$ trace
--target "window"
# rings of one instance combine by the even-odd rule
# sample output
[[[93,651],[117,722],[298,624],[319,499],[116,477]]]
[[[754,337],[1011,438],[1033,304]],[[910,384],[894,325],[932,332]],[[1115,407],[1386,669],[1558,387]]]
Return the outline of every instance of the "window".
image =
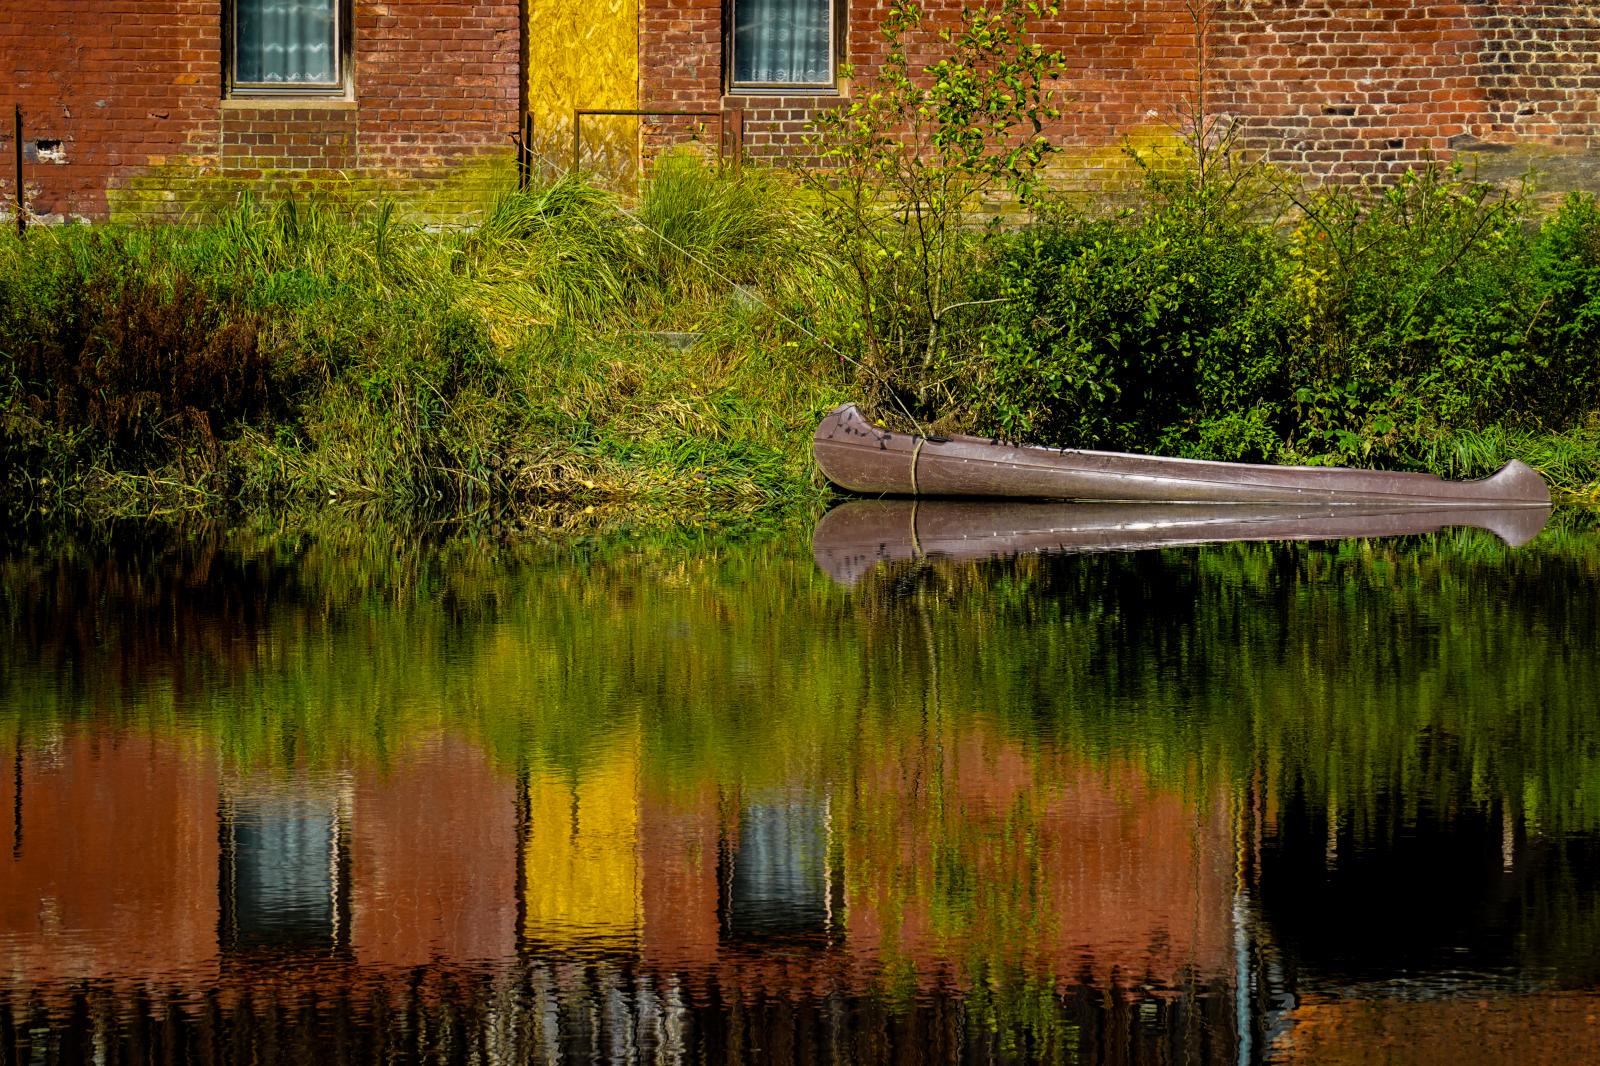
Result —
[[[268,948],[304,948],[320,950],[341,946],[348,934],[349,864],[345,831],[334,802],[327,798],[296,795],[234,798],[224,802],[221,862],[221,931],[224,948],[240,951]]]
[[[836,83],[836,19],[842,11],[843,0],[731,0],[730,68],[732,89],[833,89]]]
[[[345,0],[229,0],[229,93],[244,95],[319,95],[343,93],[346,89],[345,60],[348,20]]]
[[[827,800],[801,795],[765,795],[764,802],[748,803],[740,808],[736,841],[719,856],[723,932],[734,941],[772,937],[828,937],[832,928],[834,878],[830,866],[831,818]]]

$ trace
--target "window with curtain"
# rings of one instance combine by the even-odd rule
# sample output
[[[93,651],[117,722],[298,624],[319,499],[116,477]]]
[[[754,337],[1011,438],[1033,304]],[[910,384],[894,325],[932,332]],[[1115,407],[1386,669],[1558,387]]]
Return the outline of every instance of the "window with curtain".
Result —
[[[328,91],[343,89],[340,19],[343,0],[232,0],[233,87],[249,91]]]
[[[781,87],[830,88],[835,85],[834,56],[834,0],[731,0],[732,30],[732,82],[734,87]]]

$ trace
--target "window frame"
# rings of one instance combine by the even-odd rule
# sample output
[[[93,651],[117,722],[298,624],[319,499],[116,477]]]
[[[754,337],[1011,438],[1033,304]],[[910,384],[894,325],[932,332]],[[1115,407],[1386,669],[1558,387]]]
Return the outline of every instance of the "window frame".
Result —
[[[276,98],[351,99],[353,87],[352,40],[353,0],[333,0],[336,74],[334,80],[324,83],[238,82],[237,30],[238,0],[223,0],[223,97],[230,99],[272,99]]]
[[[742,82],[735,80],[736,65],[735,16],[739,0],[723,0],[724,90],[729,95],[763,96],[782,95],[839,95],[841,80],[840,70],[845,60],[848,0],[828,0],[829,12],[827,23],[829,30],[828,52],[829,76],[827,82]]]

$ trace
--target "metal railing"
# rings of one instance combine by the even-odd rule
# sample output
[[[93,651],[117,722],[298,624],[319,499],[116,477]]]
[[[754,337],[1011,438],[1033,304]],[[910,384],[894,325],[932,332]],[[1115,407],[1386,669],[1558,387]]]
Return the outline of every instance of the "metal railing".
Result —
[[[582,166],[582,121],[583,117],[690,118],[715,119],[718,124],[718,162],[723,165],[730,157],[733,174],[738,175],[742,165],[745,120],[743,109],[708,110],[593,108],[578,108],[573,111],[571,130],[571,170],[576,174]],[[524,190],[530,182],[535,154],[532,146],[534,131],[533,114],[524,113],[520,136],[513,135],[518,151],[518,185]]]

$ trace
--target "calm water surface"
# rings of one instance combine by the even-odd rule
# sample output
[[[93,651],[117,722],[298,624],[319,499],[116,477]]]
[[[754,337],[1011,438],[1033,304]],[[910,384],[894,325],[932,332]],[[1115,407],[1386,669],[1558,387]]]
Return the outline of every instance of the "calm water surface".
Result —
[[[559,1062],[1576,1063],[1600,1061],[1600,540],[1591,516],[1561,514],[1530,545],[1513,551],[1485,530],[1311,544],[1277,542],[946,561],[909,557],[835,576],[803,530],[738,538],[612,538],[537,545],[332,520],[315,530],[118,529],[0,546],[0,754],[7,769],[0,846],[0,1062]]]

